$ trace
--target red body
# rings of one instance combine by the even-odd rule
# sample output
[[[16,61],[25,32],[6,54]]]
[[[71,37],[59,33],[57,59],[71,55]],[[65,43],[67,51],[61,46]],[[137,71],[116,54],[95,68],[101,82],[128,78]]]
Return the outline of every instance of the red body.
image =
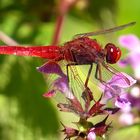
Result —
[[[121,55],[121,50],[113,44],[112,43],[108,43],[102,50],[101,46],[96,42],[98,41],[91,39],[87,37],[80,37],[68,42],[67,42],[62,46],[61,47],[57,46],[40,46],[34,47],[10,46],[0,46],[0,54],[18,55],[21,56],[32,56],[37,57],[44,58],[55,61],[66,60],[70,66],[71,62],[74,62],[75,65],[90,64],[91,66],[89,70],[87,78],[85,84],[86,87],[88,82],[92,67],[92,63],[96,63],[97,65],[96,74],[96,78],[102,81],[101,73],[99,79],[97,76],[99,71],[100,72],[101,71],[101,67],[100,64],[101,64],[112,73],[114,74],[113,70],[107,65],[106,64],[105,62],[112,64],[116,63],[119,59]],[[43,73],[43,70],[39,70],[42,71]],[[127,82],[129,81],[127,80],[126,80]]]
[[[60,50],[61,48],[57,46],[48,46],[44,47],[46,46],[42,47],[43,46],[37,47],[39,46],[35,47],[30,47],[14,46],[0,46],[0,54],[16,55],[21,56],[31,56],[45,58],[49,59],[53,59],[60,55]]]
[[[44,58],[48,59],[61,60],[65,60],[73,62],[77,62],[79,64],[83,64],[92,63],[96,62],[96,58],[97,60],[102,49],[101,48],[99,44],[94,40],[87,37],[82,37],[73,40],[66,43],[61,47],[57,46],[42,46],[32,47],[12,46],[0,46],[0,54],[5,54],[23,56],[31,56]]]
[[[92,68],[92,63],[97,63],[96,71],[95,73],[95,77],[102,82],[103,82],[101,72],[101,65],[103,66],[112,73],[114,74],[116,73],[115,69],[111,67],[107,64],[106,63],[114,64],[115,63],[120,59],[121,55],[121,50],[113,44],[111,43],[105,44],[107,45],[103,48],[99,45],[97,41],[89,38],[88,36],[92,36],[113,32],[119,30],[121,30],[129,26],[131,26],[135,24],[135,22],[132,22],[127,24],[119,26],[104,30],[101,30],[96,32],[92,32],[80,34],[74,36],[78,38],[76,38],[71,41],[67,42],[62,46],[61,47],[57,46],[39,46],[35,47],[5,46],[0,46],[0,54],[18,55],[21,56],[32,56],[44,58],[49,59],[55,61],[66,60],[70,66],[74,64],[70,62],[74,62],[75,65],[88,64],[90,64],[90,69],[89,69],[87,78],[85,82],[85,87],[87,87]],[[41,72],[44,72],[45,63],[40,69]],[[130,84],[129,80],[126,77],[122,75],[127,83]],[[67,76],[68,74],[68,69],[67,71]]]

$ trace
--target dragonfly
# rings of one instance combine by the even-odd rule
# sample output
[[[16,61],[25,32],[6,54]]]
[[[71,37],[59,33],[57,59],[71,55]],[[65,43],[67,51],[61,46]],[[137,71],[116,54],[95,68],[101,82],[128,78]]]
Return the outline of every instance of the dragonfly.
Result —
[[[93,65],[94,64],[96,64],[95,77],[98,80],[103,83],[104,81],[102,77],[102,73],[101,66],[102,66],[112,73],[115,74],[117,73],[117,69],[116,71],[115,68],[111,67],[110,64],[114,64],[120,59],[121,55],[121,51],[119,47],[112,43],[107,43],[104,48],[95,40],[97,39],[91,39],[90,36],[95,36],[99,35],[113,32],[121,30],[129,26],[131,26],[135,24],[135,22],[130,22],[130,23],[122,25],[107,29],[94,32],[91,32],[79,34],[75,35],[73,39],[72,40],[67,42],[63,45],[57,46],[52,45],[48,46],[0,46],[0,54],[9,55],[25,56],[38,57],[50,60],[46,62],[43,66],[47,65],[48,62],[52,61],[56,63],[60,61],[65,60],[68,62],[66,66],[67,73],[67,77],[69,75],[68,70],[69,66],[75,65],[90,65],[86,79],[84,85],[86,87],[88,87],[88,83],[91,73]],[[129,80],[122,74],[122,75],[127,83],[129,84]]]

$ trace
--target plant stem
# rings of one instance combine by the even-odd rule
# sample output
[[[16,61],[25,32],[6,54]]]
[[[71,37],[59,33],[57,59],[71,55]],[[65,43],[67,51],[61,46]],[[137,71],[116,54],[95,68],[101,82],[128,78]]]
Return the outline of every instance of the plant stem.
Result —
[[[68,12],[72,6],[73,5],[78,1],[76,0],[60,0],[58,4],[58,16],[56,20],[56,22],[54,34],[52,40],[52,45],[58,45],[58,44],[60,40],[62,29],[65,19],[65,17]]]

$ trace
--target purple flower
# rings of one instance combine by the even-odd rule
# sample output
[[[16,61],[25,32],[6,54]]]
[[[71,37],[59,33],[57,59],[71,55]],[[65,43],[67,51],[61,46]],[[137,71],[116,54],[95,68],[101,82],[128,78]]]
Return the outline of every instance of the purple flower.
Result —
[[[131,109],[131,105],[130,107],[131,104],[128,99],[124,97],[118,96],[118,97],[115,102],[115,106],[117,106],[117,107],[122,109],[124,113],[125,112],[129,112]],[[125,93],[125,95],[126,95],[126,94]]]
[[[117,74],[113,75],[112,79],[108,81],[106,85],[104,85],[104,96],[102,102],[106,102],[111,99],[113,99],[115,102],[115,106],[117,106],[119,108],[124,109],[128,109],[130,107],[130,103],[126,97],[124,96],[125,92],[125,89],[131,86],[135,83],[136,83],[136,80],[135,80],[131,77],[128,75],[124,73],[115,73]]]
[[[39,67],[37,67],[37,70],[40,72],[47,74],[56,74],[62,77],[65,77],[66,76],[61,69],[61,68],[56,62],[52,61],[51,61],[49,62],[48,62]]]
[[[56,93],[58,90],[59,92],[64,94],[66,98],[73,99],[74,99],[74,96],[72,92],[69,88],[68,84],[67,77],[61,77],[57,79],[53,82],[52,89],[52,90],[48,92],[43,95],[45,97],[53,97]]]
[[[128,56],[124,59],[120,61],[120,65],[123,66],[125,66],[129,64],[131,65],[134,71],[135,76],[136,78],[140,78],[140,60],[139,62],[140,58],[140,42],[139,37],[138,39],[135,35],[129,34],[131,35],[126,35],[122,36],[119,38],[119,42],[121,45],[129,50],[129,52]]]
[[[52,86],[52,90],[48,92],[43,95],[45,97],[51,97],[55,95],[57,91],[58,91],[64,94],[66,98],[73,99],[74,97],[74,96],[68,85],[68,81],[67,77],[63,72],[61,69],[61,67],[55,62],[51,61],[46,63],[40,67],[37,68],[38,71],[46,74],[55,74],[60,76],[55,80],[53,81]]]

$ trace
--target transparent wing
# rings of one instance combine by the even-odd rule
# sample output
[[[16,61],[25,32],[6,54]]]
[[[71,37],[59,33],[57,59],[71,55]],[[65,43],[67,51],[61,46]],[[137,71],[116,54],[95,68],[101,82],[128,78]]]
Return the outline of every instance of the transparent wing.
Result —
[[[105,34],[117,31],[127,28],[127,27],[135,25],[136,22],[130,22],[130,23],[122,25],[107,29],[103,30],[100,30],[95,32],[91,32],[78,34],[75,35],[74,38],[84,37],[89,36],[95,36],[103,34]]]

